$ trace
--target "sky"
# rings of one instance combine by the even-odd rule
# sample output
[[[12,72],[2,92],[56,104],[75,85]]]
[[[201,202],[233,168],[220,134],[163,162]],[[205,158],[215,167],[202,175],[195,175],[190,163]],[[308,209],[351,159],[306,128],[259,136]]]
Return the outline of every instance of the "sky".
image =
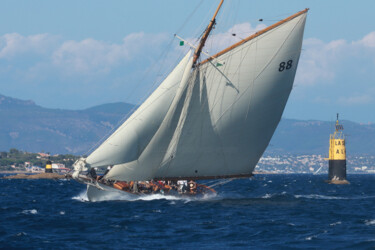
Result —
[[[185,52],[174,37],[175,33],[193,42],[202,33],[220,0],[155,0],[119,1],[83,0],[67,0],[63,1],[45,0],[22,1],[2,0],[0,11],[0,94],[26,100],[33,100],[38,105],[49,108],[82,109],[109,102],[126,102],[138,104],[157,86]],[[302,52],[293,89],[284,113],[285,118],[303,119],[334,120],[338,112],[342,119],[365,123],[375,123],[375,16],[375,0],[354,1],[322,0],[226,0],[217,18],[217,24],[212,37],[221,42],[217,46],[208,41],[206,49],[213,54],[238,39],[274,23],[305,8],[310,8],[307,19]],[[238,37],[230,36],[234,32]]]

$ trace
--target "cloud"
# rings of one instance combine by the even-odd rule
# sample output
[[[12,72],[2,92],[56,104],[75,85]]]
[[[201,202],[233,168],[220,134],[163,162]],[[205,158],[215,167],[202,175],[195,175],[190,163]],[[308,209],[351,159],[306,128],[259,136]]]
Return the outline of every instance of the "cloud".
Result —
[[[17,33],[7,34],[0,36],[0,88],[1,94],[27,99],[32,99],[41,105],[52,107],[65,107],[90,106],[94,104],[116,100],[114,96],[120,101],[124,101],[125,94],[129,95],[129,89],[134,89],[139,92],[139,85],[148,86],[155,82],[148,79],[155,74],[155,69],[150,69],[151,65],[158,65],[159,56],[166,46],[169,37],[166,33],[150,34],[140,32],[130,34],[119,42],[102,41],[90,38],[79,40],[65,40],[61,37],[48,34],[40,34],[25,36]],[[133,94],[131,102],[139,99],[138,93]]]
[[[108,73],[113,67],[118,66],[121,62],[126,63],[136,56],[149,51],[147,44],[151,42],[156,48],[166,41],[166,35],[150,35],[142,32],[140,33],[131,34],[124,38],[122,43],[118,44],[99,41],[92,39],[86,39],[78,42],[76,41],[66,41],[53,53],[52,60],[55,65],[63,69],[66,74],[87,74]]]
[[[129,56],[129,51],[124,48],[121,44],[110,44],[92,39],[86,39],[82,41],[66,41],[52,54],[52,61],[54,65],[64,70],[65,73],[72,74],[72,73],[87,74],[97,72],[109,72],[112,66],[119,62],[121,60],[126,60]]]
[[[39,34],[27,36],[23,36],[17,33],[6,34],[0,37],[0,59],[13,59],[16,57],[23,56],[26,54],[30,55],[31,54],[40,55],[38,56],[49,54],[53,50],[57,43],[58,37],[53,35],[45,34]]]
[[[133,58],[141,55],[147,59],[147,53],[153,56],[160,51],[156,49],[162,46],[168,38],[166,34],[146,34],[141,32],[131,34],[125,37],[121,43],[113,43],[101,41],[90,38],[79,41],[69,40],[64,42],[60,37],[48,34],[39,34],[28,36],[23,36],[17,33],[6,34],[0,37],[0,60],[6,60],[8,64],[13,64],[18,67],[26,61],[29,62],[28,69],[23,69],[22,72],[32,71],[36,74],[36,70],[42,67],[44,71],[48,65],[52,71],[57,71],[66,76],[109,73],[115,67],[122,63],[127,63]]]
[[[343,39],[331,41],[326,43],[316,38],[305,39],[303,43],[303,49],[296,78],[296,85],[318,85],[334,83],[336,78],[341,74],[346,73],[342,71],[349,68],[354,72],[358,72],[363,70],[363,66],[369,67],[374,67],[375,47],[375,31],[368,34],[358,41],[348,41]],[[368,61],[371,63],[366,65],[364,61]]]
[[[258,24],[257,26],[253,27],[250,23],[246,22],[246,23],[237,24],[232,27],[225,32],[221,33],[215,34],[209,37],[206,44],[211,47],[210,50],[214,52],[212,54],[216,53],[244,39],[258,31],[263,29],[267,27],[266,25],[262,24]],[[215,43],[212,42],[215,41]]]
[[[372,32],[365,36],[362,40],[358,41],[358,44],[360,44],[366,47],[375,48],[375,31]]]
[[[103,41],[91,38],[80,40],[66,40],[59,36],[48,34],[38,34],[26,36],[16,33],[7,34],[0,36],[0,73],[1,91],[5,94],[17,97],[16,93],[25,92],[25,99],[33,99],[39,104],[49,106],[42,102],[47,102],[46,97],[39,97],[35,90],[43,89],[46,95],[59,97],[51,98],[49,103],[55,102],[55,107],[67,107],[58,100],[73,100],[69,107],[74,108],[80,105],[90,106],[96,103],[103,103],[111,100],[136,102],[154,82],[156,78],[162,79],[167,69],[160,70],[161,65],[174,65],[181,50],[180,46],[169,46],[168,41],[173,36],[166,34],[149,34],[142,32],[136,32],[128,35],[118,42]],[[316,38],[304,39],[303,48],[296,78],[296,88],[292,97],[305,102],[309,101],[315,105],[366,105],[374,102],[368,90],[373,82],[375,71],[375,30],[356,41],[351,41],[342,39],[326,42]],[[249,23],[240,23],[221,33],[214,33],[208,40],[205,48],[211,55],[266,27],[263,23],[255,26]],[[160,58],[162,52],[172,48],[171,52],[165,60]],[[126,96],[131,96],[132,100],[128,100]],[[106,92],[105,100],[102,92]],[[330,96],[335,92],[334,99]],[[150,65],[156,65],[152,70]],[[188,41],[197,41],[192,39]]]
[[[335,78],[336,74],[335,68],[340,58],[343,54],[347,43],[345,40],[337,40],[326,43],[318,39],[314,38],[310,38],[303,41],[303,51],[302,51],[296,78],[296,85],[311,85],[330,82]]]
[[[340,97],[337,101],[338,104],[348,106],[359,105],[363,105],[370,104],[374,101],[373,97],[367,94],[362,94],[364,95],[358,95],[346,97]]]

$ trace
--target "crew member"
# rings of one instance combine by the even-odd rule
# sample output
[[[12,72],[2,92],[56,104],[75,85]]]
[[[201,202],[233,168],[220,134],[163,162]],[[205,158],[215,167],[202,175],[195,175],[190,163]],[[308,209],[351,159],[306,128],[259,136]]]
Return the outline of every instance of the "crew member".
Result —
[[[195,182],[191,180],[189,182],[189,190],[190,194],[196,194],[197,188],[197,186]]]
[[[95,168],[90,168],[90,170],[88,174],[87,175],[93,179],[96,180],[97,178],[97,174]]]

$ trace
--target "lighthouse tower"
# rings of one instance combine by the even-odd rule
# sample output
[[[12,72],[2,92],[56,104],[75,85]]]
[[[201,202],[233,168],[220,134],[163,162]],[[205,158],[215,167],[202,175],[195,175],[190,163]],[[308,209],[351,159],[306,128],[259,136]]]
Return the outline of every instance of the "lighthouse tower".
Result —
[[[346,179],[346,154],[345,141],[345,137],[343,133],[343,126],[339,124],[338,113],[337,115],[337,120],[335,126],[335,132],[330,135],[329,162],[329,169],[328,178],[330,183],[337,184],[350,184]]]

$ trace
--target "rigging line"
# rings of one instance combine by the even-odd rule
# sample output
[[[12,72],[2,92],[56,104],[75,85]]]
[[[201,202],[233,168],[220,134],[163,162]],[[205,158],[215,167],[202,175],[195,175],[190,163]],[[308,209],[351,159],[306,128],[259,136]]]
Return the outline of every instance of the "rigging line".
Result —
[[[225,152],[223,143],[222,139],[219,134],[217,137],[220,145],[219,150],[220,150],[224,160],[225,166],[228,168],[229,165],[228,164],[227,158]],[[212,74],[214,75],[213,71],[215,70],[213,69],[212,68],[211,72],[207,72],[207,67],[201,72],[205,72],[201,74],[204,74],[208,77],[206,77],[206,79],[210,76],[207,76]],[[217,94],[218,96],[218,88],[219,90],[218,86],[216,89],[217,91],[216,91],[214,99],[215,101]],[[207,92],[207,97],[206,95],[207,101],[207,106],[209,102],[208,100],[209,92]],[[214,124],[211,122],[212,129],[215,130],[214,128]],[[211,114],[212,109],[210,110],[208,106],[209,113],[210,112]],[[220,78],[220,82],[223,76],[219,76]],[[213,91],[214,88],[212,86],[211,90]],[[208,87],[206,84],[206,92]],[[199,66],[198,68],[200,70],[201,70]],[[224,96],[224,93],[223,94]]]
[[[231,179],[227,179],[223,181],[221,181],[212,185],[208,186],[210,188],[220,185],[224,185],[234,180],[234,178],[229,178]]]
[[[248,116],[251,106],[251,102],[253,99],[254,92],[253,89],[254,91],[255,79],[256,79],[255,74],[253,74],[252,85],[251,83],[250,91],[250,95],[248,107],[247,112],[245,118],[246,121]],[[257,67],[258,49],[258,43],[255,43],[255,50],[254,63],[255,67]],[[242,62],[241,63],[242,65]]]
[[[209,9],[208,7],[206,12],[205,10],[205,15],[200,17],[200,24],[196,26],[195,30],[191,33],[193,33],[193,37],[201,37],[202,35],[204,33],[207,27],[207,19],[210,20],[210,14],[212,9],[215,8],[216,8],[216,4],[213,0],[211,3],[211,7]],[[196,40],[199,41],[199,40],[200,39]],[[203,28],[203,32],[202,31]],[[199,35],[200,33],[201,35]]]
[[[288,16],[292,15],[294,12],[287,12],[289,13],[285,13],[272,16],[264,18],[261,19],[266,20],[268,18],[276,18]]]
[[[189,75],[184,88],[186,88],[182,91],[186,93],[182,95],[180,100],[184,100],[181,108],[176,126],[174,128],[173,135],[171,136],[171,140],[168,145],[164,152],[164,157],[165,159],[162,159],[155,170],[156,171],[162,167],[165,167],[167,171],[168,170],[171,164],[173,159],[169,155],[166,159],[165,156],[169,153],[173,156],[175,154],[177,150],[176,148],[179,142],[179,138],[177,133],[181,131],[183,124],[181,123],[182,117],[186,104],[188,98],[189,86],[193,85],[190,83],[194,78],[194,71]]]
[[[267,64],[263,68],[256,77],[256,80],[270,64],[274,58],[278,55],[280,51],[283,47],[286,42],[295,29],[300,23],[302,20],[301,18],[294,26],[287,36],[284,41],[281,45],[277,51]],[[265,35],[267,36],[267,32]],[[299,54],[301,52],[300,50]]]
[[[165,49],[164,49],[159,57],[156,58],[161,58],[161,63],[157,63],[155,62],[152,66],[148,68],[146,72],[141,79],[140,83],[144,82],[147,75],[151,72],[153,68],[157,65],[159,66],[159,68],[156,75],[160,75],[161,70],[162,72],[162,67],[164,67],[165,62],[169,53],[171,50],[172,45],[175,39],[174,36],[169,42]],[[167,77],[165,76],[160,78],[162,79],[154,82],[149,88],[148,91],[146,91],[145,95],[139,99],[141,103],[152,93],[156,85],[160,85],[160,83]],[[165,71],[169,72],[172,70],[167,70]],[[139,86],[142,84],[138,84],[135,86]],[[180,59],[178,58],[175,60],[177,61]],[[169,73],[165,73],[166,75]]]
[[[101,138],[91,147],[89,149],[84,155],[88,155],[92,153],[104,142],[109,139],[114,132],[121,127],[121,126],[131,115],[133,113],[139,108],[139,105],[136,105],[126,114],[118,121],[116,125]],[[160,63],[158,72],[160,73],[162,66],[164,63],[172,45],[174,38],[172,38],[167,46],[162,52],[159,57],[163,58],[161,65]],[[142,77],[140,82],[142,83],[153,67],[155,67],[156,63],[154,63],[151,67],[150,66],[144,75],[143,73],[143,77]],[[138,83],[129,93],[128,98],[130,94],[130,93],[134,93],[136,88],[136,87],[140,85]],[[142,97],[143,101],[151,94],[149,93],[145,95],[147,96]],[[151,87],[152,89],[156,85],[156,81]]]
[[[286,38],[275,54],[260,72],[255,78],[255,81],[263,71],[268,67],[271,62],[276,56],[279,52],[285,43],[286,41],[293,32],[293,31],[301,21],[300,19],[299,22],[296,24],[295,25]],[[251,86],[248,86],[242,93],[239,98],[228,107],[215,122],[214,124],[218,124],[217,123],[231,107],[240,99],[249,88]],[[273,32],[268,32],[264,35],[269,35]],[[258,41],[261,38],[257,38]],[[278,29],[273,29],[273,31],[276,30]]]
[[[226,61],[227,63],[227,65],[229,65],[233,56],[233,54],[231,54],[227,53],[226,56],[223,55],[224,58],[228,58],[225,60],[219,60],[222,61]],[[250,47],[257,42],[258,39],[257,38],[249,41],[248,40],[249,45],[248,43],[247,51],[250,50]],[[240,64],[241,66],[245,57],[242,55],[245,54],[245,56],[248,52],[245,52],[244,54],[243,50],[239,51],[241,52],[234,52],[236,53],[240,53],[241,55],[241,60]],[[218,102],[219,101],[217,98],[217,102],[214,102],[214,103],[211,110],[212,111]],[[239,66],[233,74],[237,74],[240,69],[239,70]],[[220,58],[220,56],[216,58],[216,59]],[[217,97],[213,98],[216,99],[216,98]],[[223,94],[224,96],[224,93]]]
[[[224,92],[226,91],[221,91],[221,97],[218,97],[219,93],[220,93],[219,89],[219,85],[217,85],[216,91],[213,100],[213,104],[210,110],[211,113],[213,110],[220,101],[221,100],[224,98],[225,93]],[[227,56],[227,60],[225,60],[224,70],[225,70],[227,65],[231,65],[230,64],[232,57],[233,56],[229,55]],[[217,82],[221,82],[223,77],[223,74],[221,74],[221,75],[217,81]],[[213,74],[214,76],[214,69],[211,68],[209,74]],[[207,73],[207,68],[209,67],[206,67],[206,71]],[[213,92],[214,91],[213,88],[211,88]],[[219,62],[222,61],[221,59]],[[236,70],[235,74],[237,72]],[[237,91],[239,90],[237,89],[236,89]],[[233,86],[233,83],[232,84]]]
[[[193,56],[193,67],[194,69],[197,65],[197,61],[200,59],[201,51],[202,51],[209,36],[216,23],[216,18],[221,8],[224,1],[225,0],[221,0],[212,18],[211,18],[209,23],[204,34],[200,40],[199,44],[196,49]]]
[[[197,11],[202,4],[204,0],[201,0],[191,13],[190,13],[183,23],[177,31],[176,33],[180,33],[183,28],[184,30],[184,28],[188,22]]]

